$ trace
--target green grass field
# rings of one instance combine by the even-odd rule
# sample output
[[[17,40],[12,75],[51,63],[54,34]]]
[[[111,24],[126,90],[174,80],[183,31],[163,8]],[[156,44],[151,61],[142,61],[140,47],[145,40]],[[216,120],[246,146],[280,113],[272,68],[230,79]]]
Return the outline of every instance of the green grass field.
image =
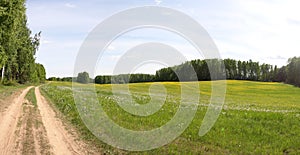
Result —
[[[142,154],[197,154],[202,153],[225,154],[281,154],[285,153],[296,154],[300,154],[300,89],[289,85],[278,83],[239,81],[227,81],[227,90],[225,103],[222,111],[217,121],[211,130],[207,134],[201,137],[197,135],[209,103],[211,95],[211,81],[188,83],[189,84],[199,84],[201,90],[195,90],[200,92],[200,105],[192,122],[182,135],[180,136],[171,143],[160,148],[144,152],[130,152],[116,149],[101,142],[87,130],[80,118],[76,109],[72,92],[72,83],[55,82],[42,86],[42,92],[66,117],[80,132],[83,138],[102,148],[103,152],[109,153]],[[180,83],[176,82],[164,82],[163,84],[167,91],[167,98],[165,103],[158,112],[148,117],[138,117],[126,112],[115,103],[119,100],[113,96],[111,85],[96,85],[97,95],[101,105],[112,120],[123,127],[134,130],[147,130],[156,128],[163,125],[172,118],[179,106],[180,98]],[[133,98],[138,104],[146,104],[150,99],[148,92],[148,88],[154,83],[137,83],[135,84],[128,84]]]

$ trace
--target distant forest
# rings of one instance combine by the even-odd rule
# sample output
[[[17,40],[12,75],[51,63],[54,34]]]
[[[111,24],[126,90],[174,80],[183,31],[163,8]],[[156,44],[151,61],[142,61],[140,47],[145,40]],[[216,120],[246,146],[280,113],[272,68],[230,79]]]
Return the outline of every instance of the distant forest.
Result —
[[[80,79],[77,81],[83,83],[94,82],[98,84],[123,83],[153,82],[168,81],[199,81],[218,80],[222,79],[235,80],[248,80],[252,81],[273,82],[282,82],[294,85],[300,87],[300,57],[296,57],[288,59],[288,65],[278,68],[275,64],[275,66],[268,64],[259,64],[259,62],[254,62],[251,60],[247,61],[243,61],[231,59],[226,59],[222,60],[218,59],[195,60],[189,61],[179,65],[158,70],[155,75],[147,74],[125,74],[110,76],[112,75],[99,75],[94,78],[96,79],[90,79],[87,73],[79,73]],[[69,81],[76,80],[76,78],[69,77],[63,78],[58,78],[52,77],[47,80],[54,81]],[[217,73],[213,77],[209,71],[209,68],[214,71],[213,73]],[[182,78],[179,80],[178,75]],[[193,72],[191,68],[194,70]]]
[[[46,78],[46,74],[44,66],[41,64],[35,63],[35,55],[39,45],[40,41],[41,32],[40,32],[32,36],[31,30],[28,28],[27,23],[25,0],[1,0],[0,3],[0,73],[1,83],[7,84],[17,82],[22,84],[30,82],[35,83],[44,82]]]

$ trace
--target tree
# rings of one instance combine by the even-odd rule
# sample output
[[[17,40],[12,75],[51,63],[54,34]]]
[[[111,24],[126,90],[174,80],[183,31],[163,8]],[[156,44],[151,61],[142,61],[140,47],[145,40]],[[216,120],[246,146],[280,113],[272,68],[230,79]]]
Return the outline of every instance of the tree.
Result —
[[[4,77],[4,73],[5,69],[4,69],[6,61],[7,61],[7,57],[4,51],[2,46],[0,44],[0,70],[2,68],[1,76],[1,80],[0,83],[2,83]]]
[[[239,59],[237,66],[238,66],[238,71],[237,80],[241,80],[242,78],[242,63]]]
[[[58,81],[56,77],[50,77],[46,80],[51,81]]]
[[[38,78],[39,82],[44,83],[46,78],[46,72],[44,66],[42,64],[36,63],[35,65]]]
[[[31,32],[27,25],[26,9],[25,4],[25,0],[1,0],[0,3],[0,58],[1,82],[5,78],[10,81],[16,81],[20,83],[23,83],[35,81],[43,81],[46,79],[39,79],[42,78],[38,75],[38,71],[35,69],[41,69],[41,66],[36,67],[35,59],[35,55],[39,45],[40,39],[40,32],[35,35],[31,38]]]
[[[248,62],[243,61],[242,64],[242,71],[243,75],[242,73],[242,79],[245,80],[247,79],[247,66]]]
[[[288,60],[287,71],[287,77],[286,82],[293,85],[300,87],[300,74],[299,76],[300,72],[300,57],[293,57]]]
[[[77,82],[86,84],[90,82],[89,74],[86,72],[80,72],[82,73],[78,73],[77,80]]]
[[[60,80],[63,81],[68,82],[72,82],[73,78],[71,77],[64,77]]]
[[[227,79],[235,79],[237,76],[237,67],[236,67],[237,65],[235,60],[231,59],[225,59],[224,62],[226,74]]]
[[[275,76],[273,81],[276,82],[286,82],[287,79],[286,66],[284,66],[279,69],[278,70],[277,74],[273,75]]]

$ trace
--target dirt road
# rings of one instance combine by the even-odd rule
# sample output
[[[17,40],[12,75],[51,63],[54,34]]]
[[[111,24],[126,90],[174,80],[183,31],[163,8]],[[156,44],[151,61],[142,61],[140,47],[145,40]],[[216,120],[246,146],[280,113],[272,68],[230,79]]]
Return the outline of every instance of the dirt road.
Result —
[[[24,98],[28,92],[32,87],[28,87],[20,93],[15,93],[13,98],[5,100],[5,102],[10,102],[9,106],[4,110],[0,114],[0,155],[21,154],[62,154],[66,155],[71,154],[86,154],[85,149],[87,146],[82,142],[79,139],[75,132],[72,132],[66,129],[66,127],[56,114],[52,107],[48,103],[43,96],[42,96],[38,87],[35,88],[35,92],[37,103],[35,104],[31,103]]]
[[[74,141],[74,137],[70,136],[66,130],[65,130],[63,125],[61,121],[57,118],[55,113],[41,94],[39,89],[40,88],[36,87],[35,92],[37,100],[37,105],[41,114],[42,117],[42,121],[47,131],[47,136],[49,139],[50,144],[53,146],[53,152],[56,154],[66,154],[64,155],[71,154],[80,154],[80,148],[76,142]]]
[[[15,133],[17,127],[18,119],[21,114],[21,109],[24,98],[27,93],[31,87],[27,87],[21,94],[21,95],[16,98],[12,101],[12,103],[2,115],[1,113],[0,124],[0,154],[10,154],[14,149],[15,142],[16,138]]]

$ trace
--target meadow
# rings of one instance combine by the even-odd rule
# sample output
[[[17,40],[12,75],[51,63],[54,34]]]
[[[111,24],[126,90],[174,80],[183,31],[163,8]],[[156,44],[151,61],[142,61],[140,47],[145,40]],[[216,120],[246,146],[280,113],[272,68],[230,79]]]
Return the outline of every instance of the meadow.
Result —
[[[200,103],[195,116],[188,128],[177,138],[171,143],[156,149],[143,152],[130,152],[114,148],[98,140],[85,126],[78,113],[74,102],[72,90],[72,83],[64,82],[52,82],[41,87],[42,92],[46,97],[64,116],[80,133],[81,137],[96,146],[103,148],[101,153],[114,154],[120,153],[125,154],[197,154],[201,153],[224,154],[300,154],[300,88],[280,83],[227,80],[227,89],[225,103],[222,111],[217,121],[210,131],[202,137],[198,135],[201,124],[211,97],[211,81],[191,82],[186,84],[198,84],[201,90],[193,90],[200,94]],[[112,85],[108,84],[95,85],[98,99],[100,104],[111,119],[118,124],[123,127],[134,130],[150,130],[162,126],[172,118],[178,109],[180,101],[181,83],[175,82],[162,82],[167,91],[167,95],[166,100],[160,110],[154,114],[147,117],[142,117],[133,115],[127,112],[116,103],[123,100],[115,97],[112,92]],[[140,104],[145,104],[149,102],[151,98],[147,89],[154,83],[133,83],[128,85],[133,99]],[[86,85],[76,84],[86,88]]]

